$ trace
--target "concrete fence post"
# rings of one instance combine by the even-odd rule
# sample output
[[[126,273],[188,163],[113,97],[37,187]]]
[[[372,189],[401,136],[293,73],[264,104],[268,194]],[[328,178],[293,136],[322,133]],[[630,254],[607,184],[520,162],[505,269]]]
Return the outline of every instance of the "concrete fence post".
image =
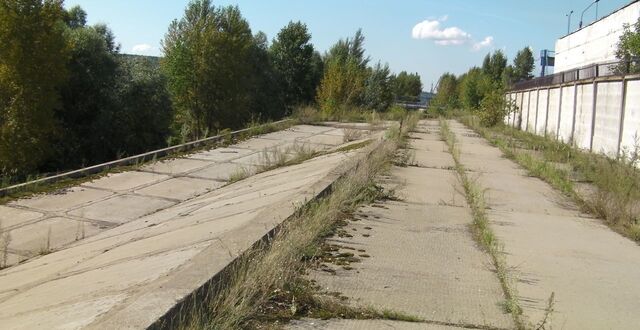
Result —
[[[624,155],[621,155],[621,148],[624,130],[625,110],[626,106],[627,86],[627,82],[626,78],[623,77],[622,82],[621,80],[622,86],[621,105],[620,109],[621,109],[619,128],[618,142],[617,151],[617,156],[619,157]]]
[[[550,96],[550,89],[552,88],[547,88],[547,94],[546,111],[545,120],[544,135],[546,138],[548,130],[549,114]]]
[[[576,124],[577,108],[577,96],[578,92],[577,83],[574,83],[574,90],[573,107],[572,126],[571,130],[570,139],[571,145],[575,145],[574,141],[575,135],[574,137]]]
[[[531,102],[530,104],[531,98],[531,91],[528,91],[528,99],[527,114],[524,128],[523,130],[521,126],[521,130],[526,131],[528,130],[529,119],[530,115],[529,114],[531,110]]]
[[[539,96],[540,88],[537,88],[536,93],[536,109],[534,125],[534,134],[538,133],[537,132],[538,113],[539,109]]]
[[[593,143],[595,131],[596,119],[596,106],[597,100],[598,86],[598,82],[594,80],[593,85],[593,94],[592,115],[591,119],[592,119],[591,125],[590,140],[590,151],[593,152]]]
[[[558,114],[556,130],[556,135],[555,139],[558,140],[560,136],[560,126],[562,111],[563,90],[563,86],[561,85],[560,84],[559,91],[559,95],[558,110]]]

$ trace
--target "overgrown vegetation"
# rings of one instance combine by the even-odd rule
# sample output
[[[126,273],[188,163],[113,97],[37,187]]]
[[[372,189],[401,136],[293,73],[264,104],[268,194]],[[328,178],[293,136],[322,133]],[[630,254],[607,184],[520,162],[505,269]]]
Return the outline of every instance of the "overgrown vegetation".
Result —
[[[490,227],[488,218],[486,212],[486,206],[484,196],[484,189],[474,180],[470,178],[464,166],[460,160],[460,151],[457,144],[456,136],[450,129],[446,120],[442,119],[440,121],[441,136],[453,158],[455,163],[455,170],[464,190],[465,195],[472,212],[473,220],[472,231],[477,242],[491,257],[505,295],[505,301],[503,305],[504,310],[511,314],[518,329],[525,329],[525,322],[521,319],[522,310],[519,303],[515,285],[515,280],[509,272],[505,257],[504,247],[500,243]]]
[[[380,196],[381,191],[375,184],[375,178],[388,166],[397,147],[399,137],[406,133],[410,126],[406,124],[401,133],[397,127],[391,138],[371,145],[350,172],[333,185],[329,194],[304,206],[290,219],[283,223],[275,235],[255,248],[245,253],[233,266],[225,280],[212,290],[216,293],[210,295],[211,300],[202,305],[190,307],[183,315],[180,325],[182,329],[218,328],[223,329],[253,328],[262,321],[275,322],[305,316],[322,318],[333,317],[413,319],[410,317],[389,311],[383,312],[367,309],[352,308],[344,305],[336,295],[322,294],[309,282],[303,279],[305,264],[304,260],[314,255],[320,242],[336,228],[337,223],[360,204],[371,202]],[[416,119],[406,123],[416,123]]]
[[[616,51],[616,56],[619,60],[623,61],[617,69],[621,74],[636,73],[640,73],[640,18],[636,23],[631,26],[627,24],[624,27],[624,31],[619,40]]]
[[[450,116],[461,108],[478,115],[485,126],[494,126],[503,121],[506,115],[515,110],[515,105],[512,101],[504,99],[505,91],[512,83],[533,78],[534,60],[530,47],[525,47],[517,53],[512,65],[507,65],[508,60],[502,51],[497,51],[492,54],[487,54],[483,61],[482,67],[474,67],[458,77],[450,73],[443,74],[439,79],[436,97],[432,101],[429,111],[433,114],[444,116]]]
[[[248,123],[280,119],[302,105],[317,106],[332,116],[342,113],[386,112],[396,99],[417,98],[421,88],[419,76],[403,72],[396,78],[381,62],[370,68],[364,53],[364,36],[360,30],[353,39],[341,40],[324,57],[314,49],[307,26],[300,22],[289,22],[271,43],[263,32],[254,33],[238,8],[233,6],[214,6],[210,0],[193,0],[188,3],[183,16],[170,24],[162,45],[163,58],[123,55],[113,33],[105,24],[87,26],[87,13],[78,6],[65,10],[62,0],[14,0],[0,2],[0,99],[0,180],[6,185],[24,181],[28,178],[90,165],[217,134],[226,130],[244,127]]]
[[[616,231],[640,243],[640,168],[640,149],[629,150],[615,160],[605,156],[584,151],[559,141],[539,136],[503,125],[490,128],[483,127],[474,116],[463,117],[463,122],[501,149],[506,157],[514,160],[527,169],[531,175],[541,178],[572,199],[585,211],[605,220],[606,224]],[[580,189],[585,186],[596,189]]]

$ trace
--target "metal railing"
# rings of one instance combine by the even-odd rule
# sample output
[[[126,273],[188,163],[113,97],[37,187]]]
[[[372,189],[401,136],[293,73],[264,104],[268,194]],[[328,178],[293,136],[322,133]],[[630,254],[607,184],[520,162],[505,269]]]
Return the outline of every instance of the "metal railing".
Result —
[[[546,76],[518,82],[514,83],[510,86],[509,90],[513,91],[530,89],[549,86],[589,79],[593,79],[601,77],[621,76],[640,73],[640,57],[626,61],[621,61],[598,63],[570,70],[561,72]]]
[[[164,148],[100,164],[42,178],[10,186],[4,188],[0,188],[0,197],[8,195],[15,192],[27,189],[32,186],[54,183],[65,179],[85,177],[94,174],[116,167],[142,163],[179,152],[183,152],[218,143],[228,138],[235,138],[257,128],[251,127],[231,132],[181,144]],[[257,127],[269,125],[278,125],[285,124],[292,121],[292,119],[286,119],[275,122],[264,124]]]

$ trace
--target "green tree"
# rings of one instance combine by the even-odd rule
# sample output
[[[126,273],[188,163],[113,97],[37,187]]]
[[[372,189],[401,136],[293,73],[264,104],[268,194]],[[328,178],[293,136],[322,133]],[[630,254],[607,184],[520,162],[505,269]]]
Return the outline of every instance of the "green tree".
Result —
[[[364,106],[368,109],[380,112],[387,111],[394,101],[393,87],[391,84],[391,77],[389,67],[385,63],[384,67],[379,61],[374,67],[369,69],[368,77],[366,79],[364,95]]]
[[[619,67],[618,69],[622,74],[629,73],[636,73],[640,72],[640,18],[633,26],[625,25],[623,34],[621,36],[617,45],[616,56],[619,60],[624,61]]]
[[[347,39],[338,41],[330,50],[327,55],[325,62],[325,71],[318,90],[317,99],[322,109],[325,114],[332,115],[339,111],[347,110],[348,108],[361,107],[363,103],[364,94],[367,75],[367,65],[370,59],[364,56],[364,37],[360,29],[358,30],[353,39]]]
[[[183,18],[172,22],[163,42],[163,49],[165,57],[161,64],[168,78],[168,84],[177,113],[176,121],[185,138],[199,138],[223,128],[235,128],[241,126],[250,117],[249,106],[252,84],[250,59],[254,43],[253,37],[247,21],[242,17],[239,8],[231,6],[216,9],[209,0],[194,0],[188,4]]]
[[[450,73],[444,73],[439,79],[437,87],[437,92],[435,98],[432,100],[431,107],[435,109],[436,112],[442,114],[446,112],[456,108],[459,104],[458,95],[458,82],[457,78],[454,74]]]
[[[306,25],[300,22],[291,22],[282,29],[272,43],[270,50],[273,65],[280,80],[282,92],[285,104],[290,108],[298,105],[312,102],[314,98],[317,85],[317,80],[314,70],[314,50],[313,46],[310,42],[311,38]]]
[[[485,75],[480,68],[474,67],[467,72],[460,80],[459,87],[459,96],[461,105],[466,109],[478,109],[482,100],[488,91],[492,89],[492,83],[489,77]]]
[[[503,71],[505,70],[507,63],[507,59],[504,54],[501,50],[497,50],[492,54],[487,54],[483,61],[482,69],[484,74],[488,76],[492,81],[498,82],[502,81]]]
[[[528,80],[534,77],[532,74],[534,67],[534,58],[530,47],[526,47],[519,51],[518,51],[514,60],[513,69],[513,74],[516,81]]]
[[[395,98],[400,101],[409,102],[414,102],[418,100],[422,91],[422,84],[420,76],[416,73],[409,74],[405,71],[401,71],[398,75],[394,77],[393,81]]]
[[[286,110],[283,99],[282,87],[277,75],[270,55],[267,36],[262,32],[258,32],[254,37],[254,44],[252,48],[250,59],[251,59],[250,65],[253,73],[251,77],[252,83],[250,104],[251,108],[252,119],[280,119],[286,115]]]
[[[31,172],[41,165],[51,153],[50,142],[56,130],[56,124],[54,118],[54,110],[59,107],[59,88],[64,82],[67,76],[66,66],[68,46],[64,36],[64,25],[63,20],[65,13],[60,0],[0,0],[0,171],[5,175],[23,175]]]
[[[67,66],[69,73],[69,79],[60,92],[62,105],[56,113],[57,118],[61,125],[62,133],[56,141],[56,156],[52,165],[59,168],[82,164],[89,164],[107,160],[114,156],[113,147],[114,141],[108,137],[108,131],[114,128],[113,117],[111,113],[116,109],[116,85],[118,81],[118,67],[117,56],[118,48],[114,42],[112,33],[104,26],[89,27],[75,23],[70,25],[65,34],[71,45],[70,56]]]

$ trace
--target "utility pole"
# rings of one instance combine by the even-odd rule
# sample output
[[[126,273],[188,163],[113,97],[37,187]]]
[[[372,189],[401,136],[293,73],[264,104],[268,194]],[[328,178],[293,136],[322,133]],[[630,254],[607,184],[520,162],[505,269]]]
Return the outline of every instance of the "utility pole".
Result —
[[[579,26],[580,30],[583,26],[583,17],[586,11],[595,4],[596,4],[596,18],[597,16],[597,8],[598,2],[601,0],[595,0],[584,9],[581,15],[581,17]]]
[[[572,9],[568,14],[565,15],[568,17],[568,21],[567,34],[570,34],[571,18],[571,17],[574,12]]]

